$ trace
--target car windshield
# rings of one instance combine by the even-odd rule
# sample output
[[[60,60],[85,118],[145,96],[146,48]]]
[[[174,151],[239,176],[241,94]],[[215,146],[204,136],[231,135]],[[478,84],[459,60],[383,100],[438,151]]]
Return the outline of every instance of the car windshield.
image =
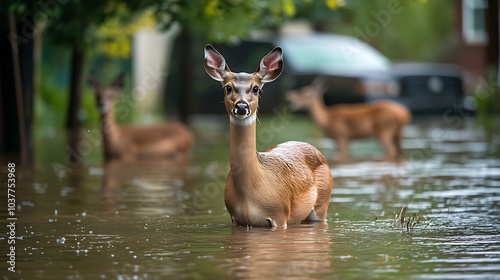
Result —
[[[355,38],[347,36],[329,35],[313,35],[315,36],[295,37],[282,37],[278,41],[285,51],[285,57],[290,66],[297,72],[306,73],[329,74],[333,74],[341,72],[384,71],[390,70],[390,60],[384,56],[367,44]]]

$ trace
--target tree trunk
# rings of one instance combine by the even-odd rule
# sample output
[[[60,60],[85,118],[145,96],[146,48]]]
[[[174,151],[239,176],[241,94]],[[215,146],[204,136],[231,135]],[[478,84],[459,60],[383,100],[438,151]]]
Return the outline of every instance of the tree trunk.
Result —
[[[69,101],[67,111],[66,128],[69,130],[78,130],[80,127],[79,112],[81,108],[82,85],[82,81],[84,61],[84,51],[78,46],[74,45],[72,52],[71,72],[70,91]]]
[[[2,62],[0,65],[0,91],[1,95],[0,102],[1,109],[0,120],[1,152],[15,160],[19,160],[22,162],[31,161],[33,156],[32,126],[33,120],[33,76],[34,71],[33,48],[34,46],[32,33],[26,32],[25,27],[25,23],[16,22],[16,17],[12,14],[3,13],[0,18],[2,18],[0,36],[0,54],[2,57]],[[24,17],[29,20],[31,17]]]
[[[192,90],[193,90],[192,83],[193,74],[192,67],[191,59],[192,53],[192,45],[193,41],[190,33],[184,28],[179,35],[180,51],[180,66],[179,64],[180,72],[180,83],[182,86],[182,91],[179,98],[179,113],[181,121],[185,123],[189,123],[190,109],[190,103],[189,103]]]
[[[34,91],[34,73],[35,69],[34,56],[34,42],[35,38],[31,37],[25,44],[20,44],[18,47],[19,55],[20,77],[22,85],[22,110],[21,115],[25,123],[21,123],[21,127],[24,126],[24,141],[21,142],[24,147],[22,148],[25,159],[31,162],[33,159],[34,150],[33,143],[33,113]],[[17,22],[17,27],[18,33],[25,24]],[[34,23],[32,16],[31,19]]]
[[[498,67],[499,67],[499,11],[498,0],[488,0],[488,6],[486,18],[486,25],[488,29],[487,61],[489,69],[487,70],[494,71],[496,75],[500,75]]]

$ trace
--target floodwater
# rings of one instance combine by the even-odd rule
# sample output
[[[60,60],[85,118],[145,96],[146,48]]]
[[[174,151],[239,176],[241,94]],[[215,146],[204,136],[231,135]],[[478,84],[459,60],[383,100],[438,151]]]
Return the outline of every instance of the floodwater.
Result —
[[[355,162],[343,165],[330,163],[335,182],[328,214],[328,224],[290,225],[287,229],[247,228],[233,228],[223,202],[223,188],[228,169],[228,134],[227,119],[221,116],[194,118],[198,141],[192,162],[186,165],[171,162],[113,163],[102,165],[99,134],[91,127],[79,139],[70,139],[53,129],[41,129],[37,135],[37,156],[33,167],[16,166],[15,251],[15,272],[9,271],[7,237],[4,233],[0,239],[3,279],[500,279],[500,161],[498,157],[499,135],[489,135],[471,119],[464,118],[453,121],[439,117],[417,120],[405,130],[403,144],[408,161],[399,165],[377,161],[381,156],[380,146],[373,140],[356,141],[350,146]],[[287,140],[303,140],[317,145],[330,160],[334,153],[334,144],[312,125],[306,116],[261,117],[258,127],[259,149]],[[1,220],[7,220],[6,212],[2,210]]]

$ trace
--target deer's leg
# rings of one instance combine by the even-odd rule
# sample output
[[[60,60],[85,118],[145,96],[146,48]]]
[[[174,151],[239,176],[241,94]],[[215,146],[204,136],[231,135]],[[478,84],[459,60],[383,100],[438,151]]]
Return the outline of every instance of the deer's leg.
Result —
[[[232,225],[236,227],[241,226],[243,226],[243,224],[237,219],[233,217],[231,218],[232,222]]]
[[[349,146],[348,139],[346,138],[337,138],[336,141],[338,148],[338,161],[341,162],[348,162],[349,160]]]
[[[326,222],[326,217],[329,204],[331,196],[331,191],[333,187],[334,182],[330,174],[331,172],[328,165],[325,164],[318,167],[314,172],[314,177],[316,182],[317,194],[317,198],[315,203],[314,208],[308,216],[304,221],[309,222]]]
[[[380,134],[379,139],[385,151],[385,160],[388,161],[393,161],[397,159],[398,150],[394,140],[394,132],[392,131],[384,131],[386,132]]]
[[[404,158],[403,152],[401,144],[402,133],[402,129],[400,128],[395,134],[393,138],[393,142],[396,148],[396,156],[398,161],[402,161]]]

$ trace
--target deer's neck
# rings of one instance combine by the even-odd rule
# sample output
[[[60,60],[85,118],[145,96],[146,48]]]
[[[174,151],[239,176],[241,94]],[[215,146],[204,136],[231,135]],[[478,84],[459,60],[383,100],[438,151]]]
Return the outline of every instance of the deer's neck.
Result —
[[[260,161],[256,146],[256,124],[255,120],[252,124],[246,125],[240,125],[232,123],[230,125],[230,162],[232,175],[238,186],[239,185],[249,185],[250,188],[251,182],[257,180],[260,175]]]
[[[116,149],[120,137],[118,127],[114,119],[114,109],[110,108],[107,112],[101,114],[101,128],[103,136],[103,141],[105,153],[110,154],[114,153]]]
[[[321,97],[322,96],[317,96],[315,97],[314,97],[310,106],[310,113],[317,124],[322,127],[326,127],[328,123],[328,119],[326,106],[325,106]]]

